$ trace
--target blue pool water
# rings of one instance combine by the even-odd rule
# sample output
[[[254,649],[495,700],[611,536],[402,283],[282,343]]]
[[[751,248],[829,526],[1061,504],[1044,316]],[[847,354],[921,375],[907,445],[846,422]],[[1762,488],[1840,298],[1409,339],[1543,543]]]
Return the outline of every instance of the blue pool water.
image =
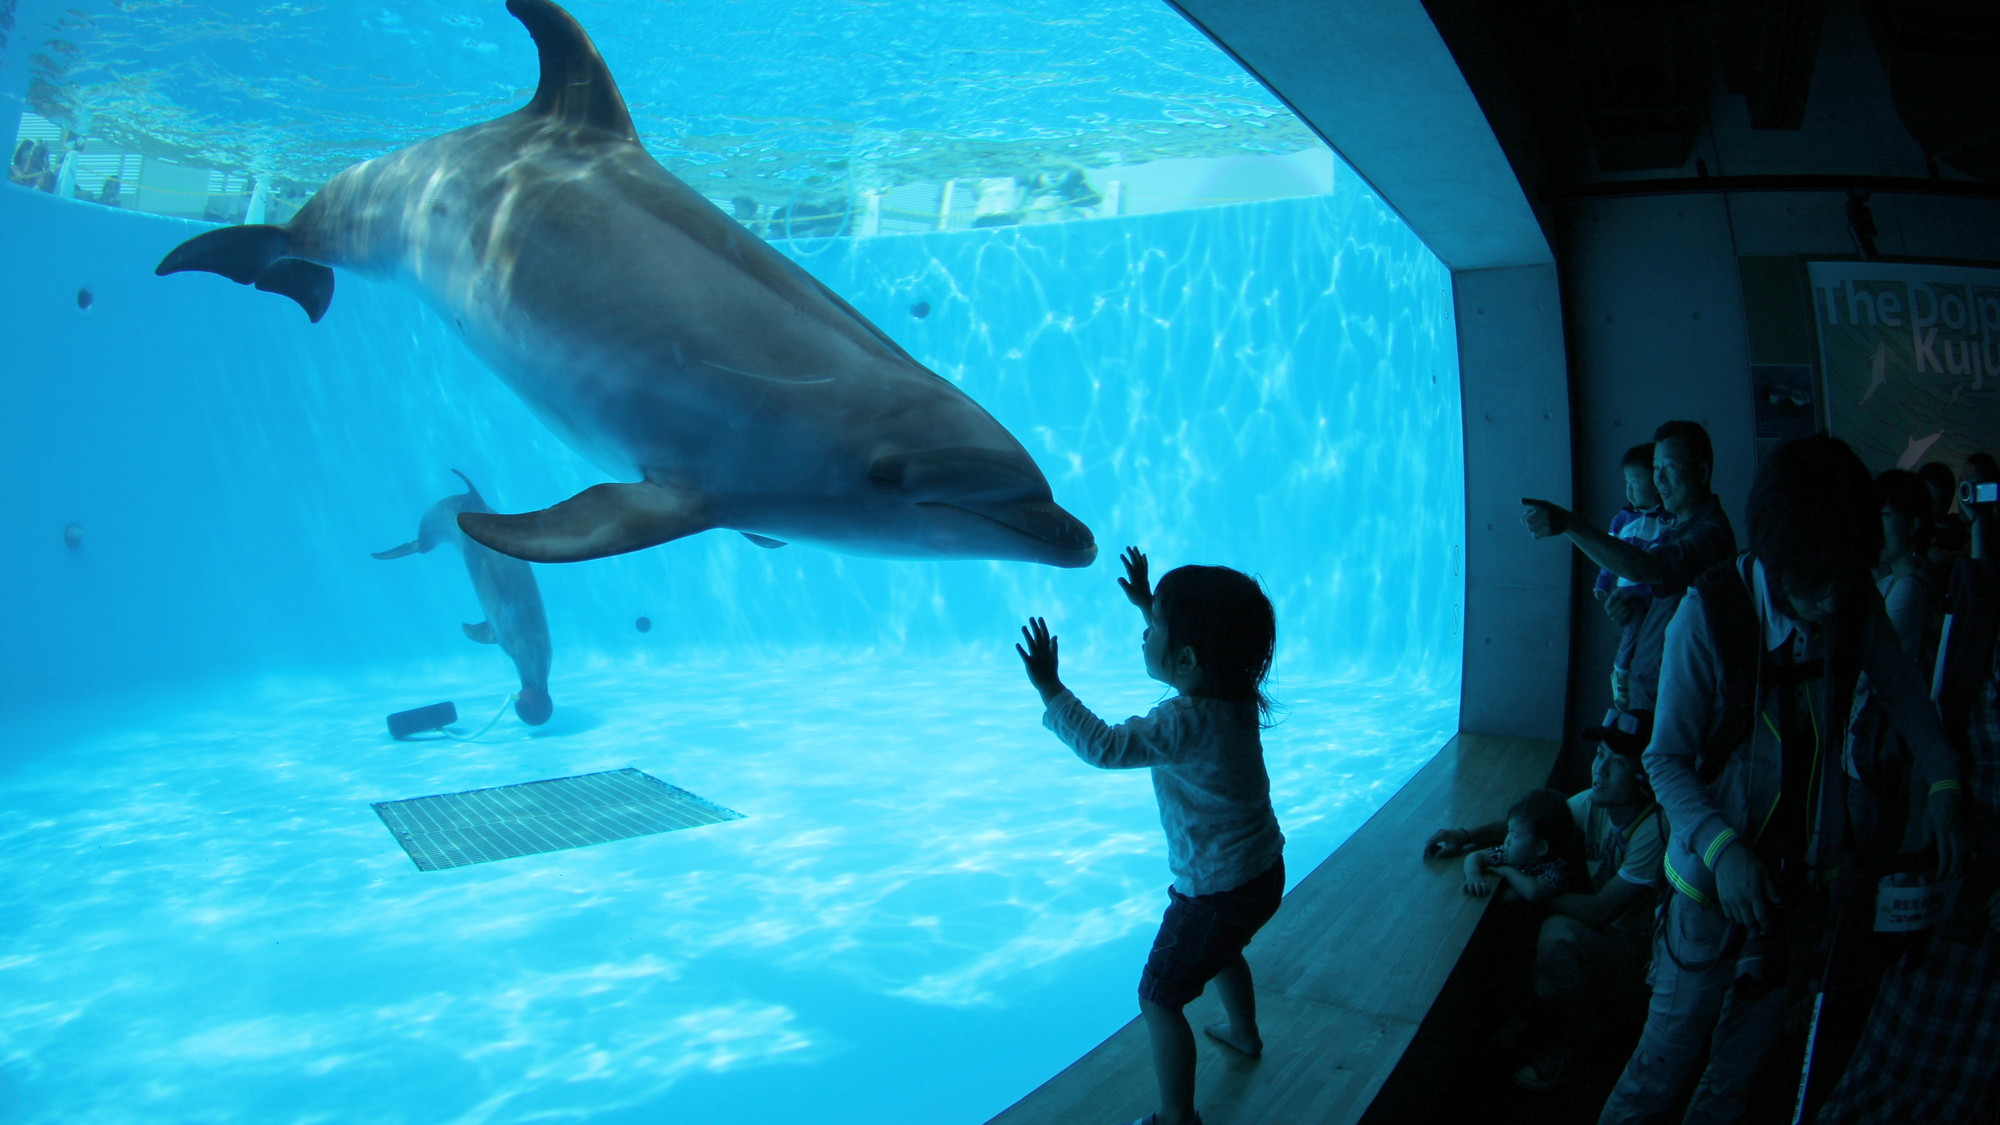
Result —
[[[983,1122],[1124,1023],[1169,878],[1148,779],[1086,768],[1045,731],[1011,645],[1025,616],[1045,615],[1062,639],[1065,680],[1108,718],[1142,712],[1161,696],[1141,670],[1138,622],[1113,583],[1120,546],[1142,544],[1159,570],[1191,560],[1234,565],[1261,576],[1279,613],[1274,693],[1289,710],[1265,742],[1293,882],[1307,875],[1457,729],[1464,510],[1458,382],[1446,271],[1344,167],[1332,194],[1038,226],[793,241],[780,247],[1016,434],[1103,549],[1093,568],[868,560],[711,533],[600,562],[536,568],[554,636],[553,721],[534,729],[506,714],[478,741],[391,742],[384,714],[449,698],[475,731],[515,686],[505,659],[459,632],[481,615],[454,554],[377,561],[465,471],[502,511],[544,507],[603,478],[551,435],[412,295],[347,275],[318,326],[288,302],[205,275],[153,277],[160,256],[205,226],[0,188],[0,303],[10,360],[0,383],[0,588],[12,594],[0,667],[6,735],[0,754],[0,1120],[30,1122]],[[725,824],[443,871],[419,872],[372,812],[371,803],[632,766],[745,815]],[[1225,75],[1163,101],[1129,80],[1214,51],[1094,24],[1119,96],[1223,108],[1269,99]],[[1049,58],[1017,102],[995,50],[966,62],[1026,144],[1051,73],[1096,78],[1087,56]],[[514,55],[506,89],[442,89],[455,112],[533,81],[498,5],[486,31]],[[659,117],[649,78],[620,75],[640,117]],[[626,26],[610,35],[629,56],[666,32]],[[492,61],[471,47],[440,74]],[[304,78],[299,55],[259,65]],[[578,13],[619,28],[609,3]]]

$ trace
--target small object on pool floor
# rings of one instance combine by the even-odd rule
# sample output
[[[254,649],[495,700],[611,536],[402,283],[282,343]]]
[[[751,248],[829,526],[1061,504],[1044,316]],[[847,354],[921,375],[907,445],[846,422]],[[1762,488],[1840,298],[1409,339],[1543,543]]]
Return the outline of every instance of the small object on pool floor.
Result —
[[[458,717],[454,703],[448,701],[391,714],[387,718],[388,730],[392,737],[401,740],[410,738],[414,734],[437,730],[457,721]]]
[[[635,622],[635,627],[639,633],[646,633],[650,631],[652,627],[652,623],[649,617],[643,616],[639,616]]]
[[[420,870],[428,871],[585,846],[743,818],[738,814],[630,767],[619,770],[374,804],[374,809]]]
[[[78,523],[69,523],[64,530],[64,539],[67,546],[73,550],[81,546],[84,538],[84,531]]]
[[[94,302],[94,295],[89,288],[80,288],[77,292],[76,299],[79,310],[87,311]]]

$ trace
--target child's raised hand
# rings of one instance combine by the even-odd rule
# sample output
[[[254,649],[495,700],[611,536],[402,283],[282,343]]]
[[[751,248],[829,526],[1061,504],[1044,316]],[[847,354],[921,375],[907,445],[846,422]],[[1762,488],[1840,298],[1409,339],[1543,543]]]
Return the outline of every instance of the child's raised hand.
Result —
[[[1153,600],[1153,593],[1149,578],[1149,567],[1147,557],[1135,546],[1128,546],[1120,558],[1127,576],[1117,580],[1120,588],[1134,605],[1150,616]]]
[[[1042,695],[1045,701],[1063,690],[1058,674],[1058,639],[1050,633],[1043,618],[1030,618],[1028,624],[1021,629],[1025,645],[1020,644],[1014,646],[1023,661],[1029,681]]]

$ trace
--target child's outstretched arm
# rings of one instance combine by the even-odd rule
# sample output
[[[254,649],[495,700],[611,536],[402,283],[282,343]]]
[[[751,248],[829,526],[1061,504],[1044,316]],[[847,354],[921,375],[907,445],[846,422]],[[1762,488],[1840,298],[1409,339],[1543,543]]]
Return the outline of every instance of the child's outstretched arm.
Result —
[[[1058,676],[1058,640],[1049,632],[1044,619],[1031,617],[1022,632],[1026,647],[1016,644],[1016,650],[1023,661],[1028,678],[1040,695],[1045,705],[1066,690]]]
[[[1135,546],[1128,546],[1120,558],[1127,575],[1117,581],[1127,598],[1144,614],[1148,626],[1152,624],[1153,591],[1149,579],[1149,567],[1147,557]]]

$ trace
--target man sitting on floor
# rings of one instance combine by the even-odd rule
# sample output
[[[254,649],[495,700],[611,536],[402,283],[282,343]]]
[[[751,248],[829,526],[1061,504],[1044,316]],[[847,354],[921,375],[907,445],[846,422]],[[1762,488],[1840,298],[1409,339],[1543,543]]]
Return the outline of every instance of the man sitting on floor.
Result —
[[[1597,742],[1591,787],[1568,798],[1570,811],[1585,840],[1592,893],[1562,893],[1546,901],[1548,913],[1539,924],[1533,971],[1534,1021],[1513,1021],[1521,1030],[1538,1025],[1543,1045],[1515,1075],[1515,1083],[1529,1090],[1548,1090],[1558,1083],[1580,1046],[1588,1042],[1620,1005],[1629,1002],[1638,1014],[1659,893],[1664,886],[1662,860],[1669,831],[1639,759],[1650,738],[1652,713],[1611,711],[1600,726],[1584,730],[1583,738]],[[1424,851],[1428,858],[1450,858],[1497,844],[1508,832],[1504,820],[1473,828],[1446,828],[1431,835]],[[1499,1038],[1503,1043],[1521,1034],[1510,1027]]]

